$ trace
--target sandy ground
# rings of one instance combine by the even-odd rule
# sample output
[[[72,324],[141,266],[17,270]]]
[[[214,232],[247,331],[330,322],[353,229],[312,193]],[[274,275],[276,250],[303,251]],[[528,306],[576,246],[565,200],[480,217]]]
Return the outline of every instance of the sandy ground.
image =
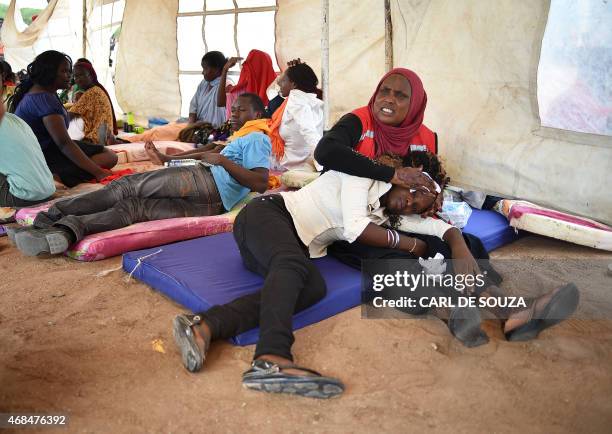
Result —
[[[610,432],[612,425],[612,321],[586,319],[600,306],[611,300],[612,278],[604,270],[612,260],[612,255],[532,235],[493,253],[494,258],[519,260],[500,266],[509,288],[520,288],[535,282],[577,281],[582,290],[582,303],[576,318],[543,332],[537,340],[526,343],[506,343],[495,319],[484,324],[492,342],[476,349],[466,349],[450,337],[445,325],[437,319],[362,320],[359,307],[297,332],[294,350],[297,362],[341,378],[348,387],[343,397],[327,401],[264,394],[241,389],[240,379],[251,358],[253,347],[237,348],[224,342],[213,344],[204,371],[194,376],[183,369],[171,338],[171,320],[182,308],[139,282],[126,283],[120,270],[98,278],[97,273],[120,266],[120,257],[95,263],[79,263],[64,257],[42,260],[21,257],[4,236],[0,242],[0,412],[37,412],[70,414],[70,426],[57,432],[374,432]],[[545,258],[560,258],[556,266],[545,263]]]

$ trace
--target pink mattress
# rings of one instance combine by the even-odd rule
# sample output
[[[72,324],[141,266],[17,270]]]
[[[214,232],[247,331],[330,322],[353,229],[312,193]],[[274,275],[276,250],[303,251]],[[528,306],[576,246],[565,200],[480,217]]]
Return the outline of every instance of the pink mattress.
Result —
[[[125,228],[90,235],[74,245],[66,252],[67,256],[80,261],[95,261],[119,255],[129,251],[143,249],[162,245],[184,240],[232,231],[234,220],[239,211],[254,197],[260,195],[252,192],[229,212],[218,216],[179,218],[138,223]],[[99,184],[80,184],[76,187],[65,191],[62,196],[34,207],[20,209],[15,217],[19,225],[31,225],[34,219],[39,212],[48,210],[53,203],[62,198],[80,194],[103,187]],[[135,172],[140,172],[162,168],[145,161],[120,165],[116,169],[132,168]],[[267,194],[276,193],[287,189],[281,186],[273,190],[268,190]]]
[[[58,189],[54,195],[54,198],[47,202],[42,203],[36,206],[27,208],[22,208],[16,211],[15,218],[16,222],[22,225],[32,225],[34,219],[39,212],[48,210],[52,205],[54,203],[61,199],[72,197],[99,189],[105,187],[101,184],[91,184],[83,183],[69,189],[66,188]]]
[[[605,250],[612,251],[612,227],[590,219],[543,207],[526,201],[516,200],[501,200],[500,205],[500,212],[507,217],[512,227],[530,232],[589,247]]]
[[[259,194],[251,193],[230,211],[219,216],[195,217],[168,219],[138,223],[125,228],[89,235],[79,242],[70,247],[66,255],[74,259],[87,262],[100,260],[122,254],[128,251],[158,246],[178,241],[217,234],[231,231],[235,217],[245,204]],[[47,210],[58,198],[35,207],[22,209],[18,211],[16,219],[20,225],[31,225],[34,219],[39,212]]]
[[[129,251],[158,246],[184,240],[217,234],[231,231],[236,213],[231,212],[219,216],[180,218],[162,220],[138,223],[125,228],[90,235],[74,245],[68,250],[67,256],[80,261],[95,261],[119,255]]]
[[[235,218],[241,209],[253,198],[260,195],[252,192],[229,212],[218,216],[179,218],[138,223],[125,228],[94,234],[87,237],[70,247],[66,255],[76,260],[87,262],[101,260],[122,254],[129,251],[149,248],[180,241],[232,231]],[[23,225],[30,225],[38,212],[47,210],[54,201],[51,201],[34,208],[23,209],[19,211],[18,222]],[[267,192],[266,194],[276,193],[284,190],[284,186]]]
[[[132,143],[120,144],[108,146],[108,148],[117,153],[120,159],[120,164],[124,160],[129,163],[143,161],[148,161],[149,159],[144,149],[144,142],[136,142]],[[194,149],[194,143],[189,143],[174,141],[154,141],[155,145],[160,152],[165,153],[173,149],[180,151],[186,151]]]

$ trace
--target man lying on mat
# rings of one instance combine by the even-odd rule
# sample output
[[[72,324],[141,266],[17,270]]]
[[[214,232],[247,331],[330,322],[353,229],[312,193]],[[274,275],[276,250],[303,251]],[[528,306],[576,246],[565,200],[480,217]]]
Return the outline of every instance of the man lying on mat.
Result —
[[[268,184],[268,171],[271,143],[267,135],[266,121],[261,118],[264,112],[264,104],[256,94],[241,94],[232,107],[231,123],[237,137],[220,153],[211,152],[202,155],[201,160],[209,165],[197,164],[193,166],[173,167],[124,177],[109,184],[103,189],[77,197],[56,202],[48,211],[38,214],[32,228],[22,228],[14,237],[16,245],[23,254],[33,256],[63,253],[72,244],[90,234],[121,228],[139,222],[172,218],[217,215],[228,211],[251,191],[264,192]]]

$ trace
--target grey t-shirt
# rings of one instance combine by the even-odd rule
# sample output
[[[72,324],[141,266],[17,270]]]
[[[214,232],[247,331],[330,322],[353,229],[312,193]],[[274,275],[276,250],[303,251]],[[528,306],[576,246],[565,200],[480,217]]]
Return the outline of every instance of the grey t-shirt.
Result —
[[[221,78],[218,77],[210,82],[203,80],[199,85],[190,103],[189,113],[195,113],[198,121],[210,122],[214,126],[218,126],[226,122],[226,107],[217,107],[217,97],[219,89],[219,85]]]

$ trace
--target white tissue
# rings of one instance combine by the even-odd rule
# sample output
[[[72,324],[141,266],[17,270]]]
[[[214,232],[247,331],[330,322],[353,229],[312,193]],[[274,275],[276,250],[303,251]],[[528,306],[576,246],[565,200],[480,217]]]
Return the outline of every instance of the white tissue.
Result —
[[[423,259],[425,258],[418,258],[419,263],[427,275],[441,275],[446,271],[447,265],[444,260],[445,258],[442,254],[438,252],[433,258]]]

